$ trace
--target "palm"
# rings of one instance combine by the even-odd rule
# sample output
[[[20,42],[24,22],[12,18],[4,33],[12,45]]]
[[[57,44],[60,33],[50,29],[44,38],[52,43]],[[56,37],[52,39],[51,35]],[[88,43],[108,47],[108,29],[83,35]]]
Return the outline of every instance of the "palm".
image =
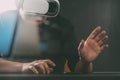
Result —
[[[82,48],[80,53],[82,54],[80,54],[82,58],[86,58],[84,59],[88,61],[92,61],[99,55],[100,51],[100,48],[96,42],[94,40],[90,39],[91,40],[87,40],[85,43],[83,48]]]
[[[106,31],[104,31],[100,33],[96,36],[96,34],[99,33],[97,32],[101,30],[98,28],[96,28],[90,35],[87,39],[88,40],[84,41],[82,40],[80,45],[78,49],[79,51],[79,55],[80,53],[81,58],[88,62],[91,62],[95,60],[99,54],[104,48],[108,46],[107,44],[102,45],[104,44],[103,43],[107,38],[108,40],[108,35],[107,37],[105,32]]]

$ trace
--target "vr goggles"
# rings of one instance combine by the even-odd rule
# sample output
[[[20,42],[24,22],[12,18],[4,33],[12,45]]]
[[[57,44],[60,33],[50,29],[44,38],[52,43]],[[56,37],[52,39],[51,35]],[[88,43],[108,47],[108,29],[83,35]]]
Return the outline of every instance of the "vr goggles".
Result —
[[[53,17],[57,16],[60,10],[60,4],[58,0],[19,0],[20,5],[19,6],[20,13],[25,17],[31,17],[31,16],[37,19],[40,19],[42,15],[43,16],[48,17]]]

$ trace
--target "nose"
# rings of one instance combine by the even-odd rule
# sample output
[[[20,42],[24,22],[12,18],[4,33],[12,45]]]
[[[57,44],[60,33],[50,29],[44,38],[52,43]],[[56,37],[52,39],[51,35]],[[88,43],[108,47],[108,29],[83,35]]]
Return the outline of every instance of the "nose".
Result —
[[[39,25],[43,23],[44,23],[44,21],[48,18],[44,16],[43,15],[42,19],[37,19],[36,21]]]

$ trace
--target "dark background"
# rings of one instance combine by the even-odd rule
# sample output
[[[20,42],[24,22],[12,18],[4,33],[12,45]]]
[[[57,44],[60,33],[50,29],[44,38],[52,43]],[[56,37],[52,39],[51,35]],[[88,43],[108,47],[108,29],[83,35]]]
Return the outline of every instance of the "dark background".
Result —
[[[79,43],[82,38],[85,39],[86,39],[89,34],[95,27],[99,25],[103,27],[102,28],[106,30],[110,38],[108,38],[110,39],[106,42],[109,43],[109,48],[105,49],[100,55],[94,62],[94,71],[101,72],[119,72],[120,70],[120,41],[120,27],[119,29],[120,21],[120,0],[59,0],[61,4],[61,8],[60,15],[64,16],[68,21],[69,19],[74,26],[75,32],[75,33],[77,40],[78,45]]]

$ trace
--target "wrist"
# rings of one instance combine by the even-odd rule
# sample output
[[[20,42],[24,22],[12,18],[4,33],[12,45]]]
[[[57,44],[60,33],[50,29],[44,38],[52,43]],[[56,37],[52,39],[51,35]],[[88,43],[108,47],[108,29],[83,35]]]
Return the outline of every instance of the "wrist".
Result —
[[[27,71],[28,69],[28,67],[29,63],[22,63],[21,73],[22,72],[23,73]]]
[[[21,74],[22,70],[22,63],[16,62],[14,63],[13,72],[18,72],[19,73],[20,72]]]
[[[23,74],[24,70],[25,63],[22,63],[21,67],[21,71]]]
[[[89,64],[93,62],[89,62],[82,58],[80,58],[80,61],[84,64]]]

